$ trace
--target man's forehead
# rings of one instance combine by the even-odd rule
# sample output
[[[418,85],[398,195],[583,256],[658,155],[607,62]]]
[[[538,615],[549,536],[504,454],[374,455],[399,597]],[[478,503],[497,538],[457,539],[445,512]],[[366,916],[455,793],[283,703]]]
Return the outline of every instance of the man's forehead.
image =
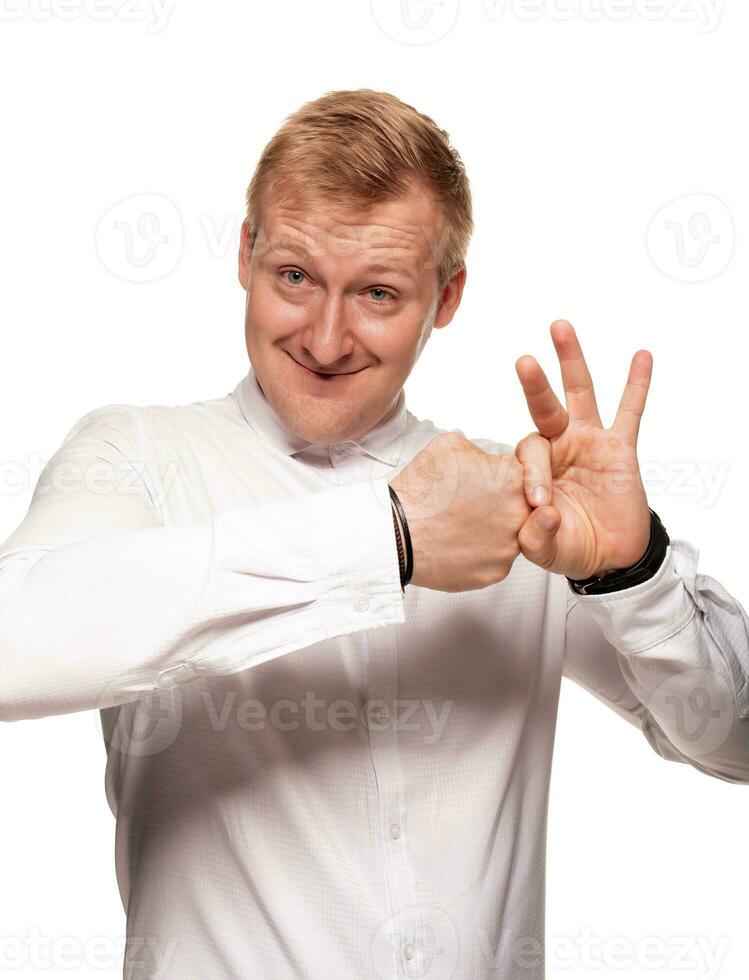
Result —
[[[263,252],[287,252],[302,256],[319,256],[326,255],[367,257],[385,260],[423,259],[438,251],[441,224],[439,212],[423,200],[403,197],[365,210],[347,210],[323,204],[269,207],[265,212],[257,243]]]

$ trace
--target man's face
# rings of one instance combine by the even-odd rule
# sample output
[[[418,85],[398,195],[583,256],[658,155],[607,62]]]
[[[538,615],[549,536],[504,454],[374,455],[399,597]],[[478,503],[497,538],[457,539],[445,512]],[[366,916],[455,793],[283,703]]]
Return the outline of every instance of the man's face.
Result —
[[[359,437],[390,416],[402,386],[418,358],[432,329],[449,323],[460,301],[466,272],[462,270],[438,293],[437,270],[443,247],[441,210],[429,195],[417,190],[356,214],[338,212],[334,205],[282,205],[269,196],[263,206],[262,225],[251,253],[247,225],[243,224],[239,258],[239,280],[247,292],[245,331],[248,354],[259,383],[270,405],[293,432],[310,442],[326,444]]]

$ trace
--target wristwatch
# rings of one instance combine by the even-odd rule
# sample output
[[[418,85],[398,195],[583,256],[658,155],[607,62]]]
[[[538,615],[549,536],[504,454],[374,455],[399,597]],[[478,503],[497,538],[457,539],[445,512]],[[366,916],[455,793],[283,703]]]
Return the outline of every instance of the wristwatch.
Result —
[[[670,538],[657,513],[649,508],[651,519],[650,537],[647,549],[641,559],[630,567],[613,571],[603,576],[594,576],[581,580],[566,578],[572,591],[580,595],[597,595],[622,590],[646,581],[655,575],[665,558]]]

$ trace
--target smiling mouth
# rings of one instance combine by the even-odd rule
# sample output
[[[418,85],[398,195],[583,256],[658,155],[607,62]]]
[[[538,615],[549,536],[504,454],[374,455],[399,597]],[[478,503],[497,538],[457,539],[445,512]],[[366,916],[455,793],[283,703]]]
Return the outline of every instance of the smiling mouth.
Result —
[[[310,374],[316,377],[323,379],[342,377],[346,377],[360,372],[363,368],[356,371],[348,372],[319,372],[309,368],[297,361],[293,356],[289,354],[293,362]]]

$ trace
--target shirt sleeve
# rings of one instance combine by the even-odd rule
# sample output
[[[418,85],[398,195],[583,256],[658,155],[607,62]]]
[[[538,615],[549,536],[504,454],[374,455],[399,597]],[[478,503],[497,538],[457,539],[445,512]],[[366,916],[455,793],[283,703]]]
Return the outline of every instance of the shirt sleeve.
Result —
[[[133,411],[114,404],[90,412],[75,424],[39,476],[26,517],[0,548],[0,720],[11,721],[112,706],[171,688],[205,674],[230,674],[335,636],[404,621],[404,606],[387,479],[367,481],[216,513],[209,522],[177,527],[163,525],[139,461],[144,459]]]
[[[568,589],[564,674],[640,728],[653,749],[667,760],[684,762],[705,773],[730,782],[749,783],[749,618],[740,603],[715,579],[697,571],[699,550],[687,540],[672,540],[663,562],[652,579],[627,589],[602,595],[578,596]]]

